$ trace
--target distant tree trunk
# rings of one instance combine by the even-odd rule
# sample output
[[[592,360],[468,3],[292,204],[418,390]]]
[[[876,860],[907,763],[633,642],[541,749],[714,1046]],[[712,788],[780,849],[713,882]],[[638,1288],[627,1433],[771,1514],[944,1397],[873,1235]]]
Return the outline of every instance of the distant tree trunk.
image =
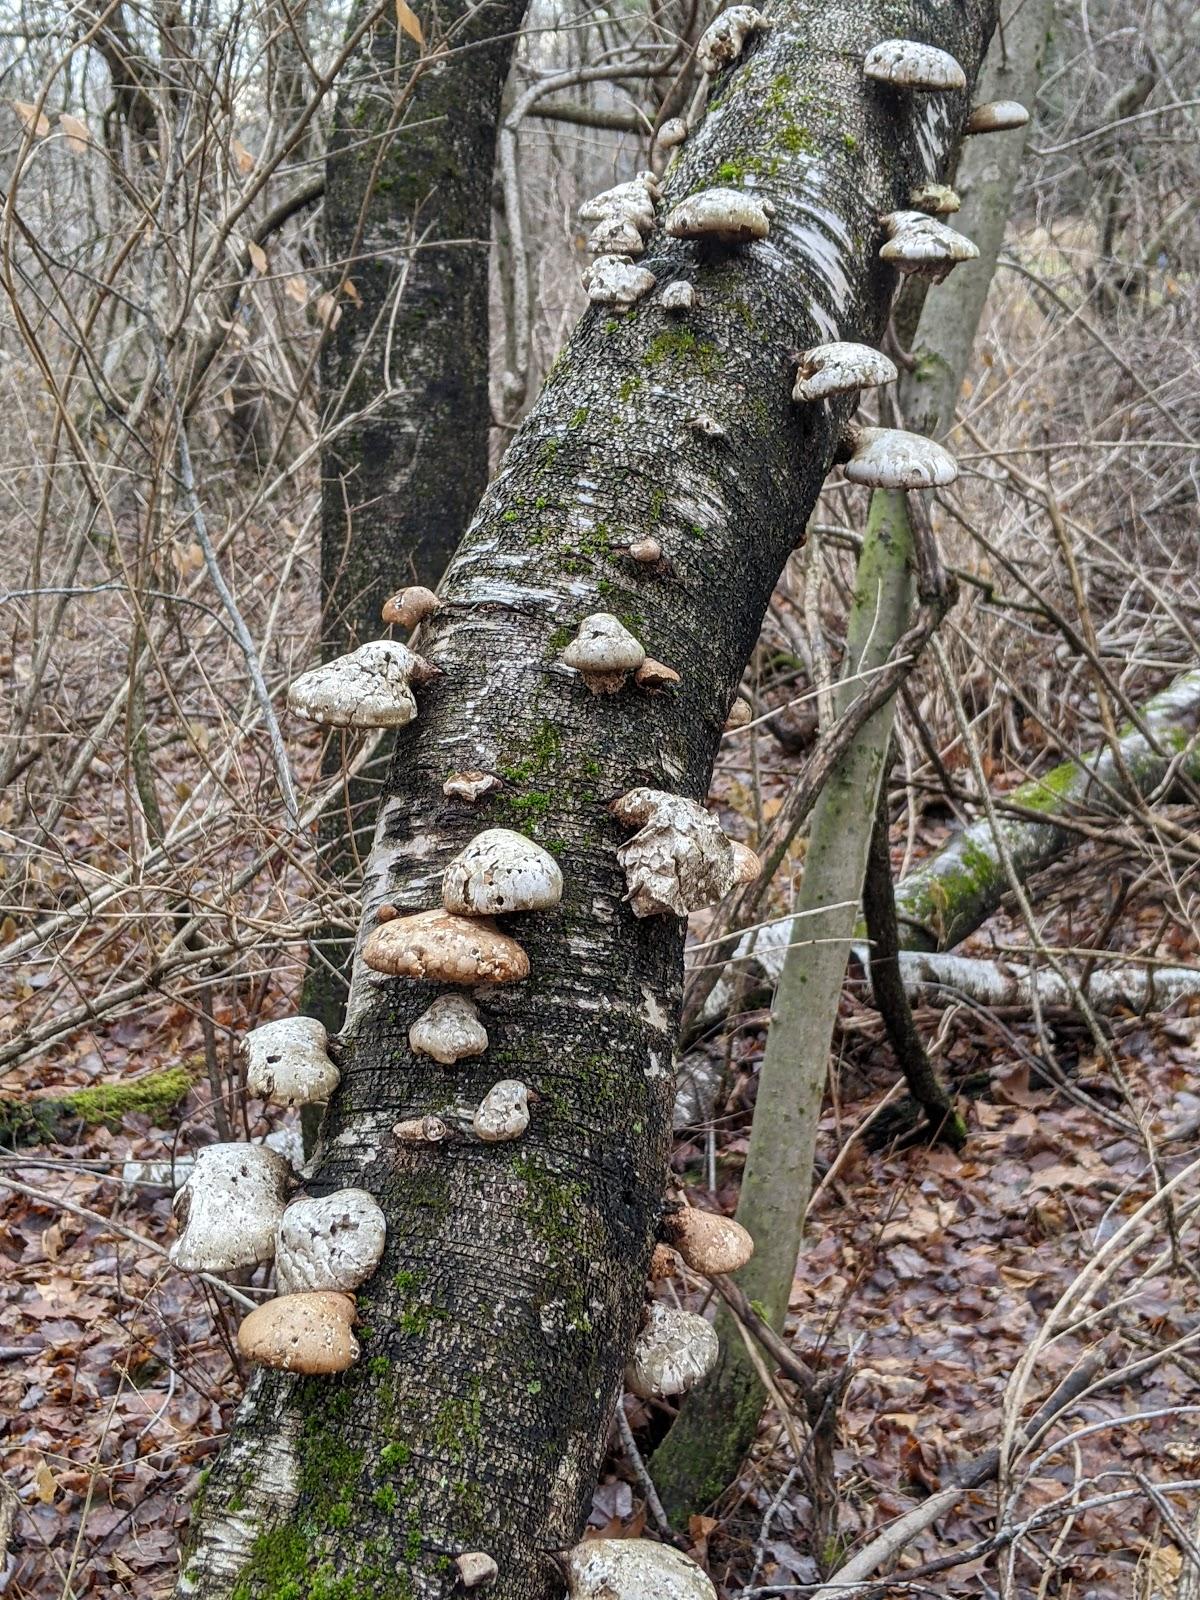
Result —
[[[663,205],[734,171],[777,205],[769,241],[742,250],[709,252],[655,234],[645,256],[660,285],[685,272],[697,286],[700,306],[682,322],[664,315],[654,294],[626,315],[589,311],[522,426],[442,584],[443,611],[422,628],[422,650],[443,672],[420,693],[420,718],[399,736],[364,894],[363,929],[385,899],[405,912],[437,904],[444,864],[481,826],[514,825],[555,849],[567,884],[562,908],[512,922],[532,961],[529,981],[478,996],[492,1043],[485,1056],[444,1074],[408,1051],[407,1028],[434,996],[431,985],[379,979],[357,965],[344,1037],[342,1083],[331,1104],[312,1191],[362,1184],[379,1197],[390,1226],[384,1264],[358,1297],[368,1331],[362,1363],[340,1380],[254,1379],[208,1487],[180,1593],[211,1600],[450,1595],[455,1551],[486,1549],[499,1561],[496,1600],[549,1600],[562,1586],[550,1554],[580,1536],[641,1307],[666,1174],[684,928],[675,920],[633,918],[615,852],[622,836],[607,803],[639,783],[703,798],[726,714],[775,583],[828,471],[846,405],[797,407],[789,400],[795,349],[834,336],[880,337],[895,281],[878,263],[879,217],[939,170],[967,114],[966,93],[915,101],[867,86],[861,58],[878,39],[904,32],[954,51],[972,80],[994,19],[989,0],[895,4],[789,0],[743,64],[717,85],[707,117],[673,164]],[[599,609],[621,614],[650,652],[682,673],[677,694],[593,697],[559,660],[580,619]],[[538,1094],[529,1131],[517,1144],[397,1146],[392,1124],[480,1094],[498,1077],[519,1077]],[[469,765],[505,774],[508,786],[472,810],[442,796],[446,773]],[[621,549],[633,534],[653,532],[665,553],[656,569],[630,562]],[[703,413],[724,433],[688,425]]]
[[[487,481],[489,430],[488,259],[497,116],[525,0],[497,0],[484,7],[455,0],[437,11],[438,29],[468,53],[423,74],[402,112],[394,104],[420,53],[388,12],[368,35],[340,92],[326,161],[325,250],[331,290],[348,280],[353,289],[337,294],[339,319],[327,342],[321,370],[322,424],[332,435],[322,454],[321,582],[323,655],[329,659],[381,634],[380,607],[389,593],[410,582],[435,587],[474,512]],[[345,805],[328,811],[321,827],[328,881],[358,884],[387,748],[374,765],[376,778],[349,784]],[[304,1009],[336,1033],[342,1022],[349,950],[330,933],[317,938],[306,981]],[[325,771],[335,776],[342,756],[336,738],[326,752]],[[366,0],[360,0],[348,26],[358,26]]]

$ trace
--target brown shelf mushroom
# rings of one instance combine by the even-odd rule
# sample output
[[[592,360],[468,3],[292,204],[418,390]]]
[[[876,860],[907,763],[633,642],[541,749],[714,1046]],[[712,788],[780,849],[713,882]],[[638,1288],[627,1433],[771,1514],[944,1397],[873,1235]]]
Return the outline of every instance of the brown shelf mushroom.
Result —
[[[528,955],[517,942],[494,927],[488,919],[456,916],[439,909],[397,918],[375,927],[364,942],[361,958],[370,969],[384,974],[464,986],[518,982],[529,975]]]
[[[748,1231],[735,1220],[716,1213],[686,1207],[666,1215],[664,1224],[672,1246],[690,1268],[706,1277],[736,1272],[749,1261],[754,1251],[754,1243]]]
[[[1028,109],[1017,101],[983,102],[973,108],[966,123],[965,134],[972,135],[1009,131],[1026,125],[1030,119]]]
[[[356,1312],[353,1298],[347,1294],[320,1292],[282,1295],[251,1311],[238,1329],[237,1344],[242,1355],[253,1364],[308,1375],[331,1375],[347,1371],[359,1357],[360,1350],[352,1332]]]
[[[426,587],[417,584],[400,590],[386,601],[382,609],[382,619],[385,623],[398,625],[411,630],[427,617],[441,609],[441,603],[435,593]]]
[[[503,786],[502,781],[496,774],[474,770],[452,773],[443,781],[442,792],[446,797],[461,800],[469,804],[474,804]]]

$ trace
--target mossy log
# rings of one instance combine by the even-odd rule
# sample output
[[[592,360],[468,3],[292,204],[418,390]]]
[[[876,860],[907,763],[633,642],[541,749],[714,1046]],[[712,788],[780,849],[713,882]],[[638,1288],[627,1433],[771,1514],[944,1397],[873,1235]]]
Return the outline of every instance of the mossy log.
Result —
[[[0,1100],[0,1142],[12,1145],[29,1145],[70,1141],[81,1128],[104,1125],[117,1126],[127,1114],[147,1115],[157,1126],[164,1126],[189,1092],[194,1077],[187,1067],[175,1066],[129,1080],[95,1084],[82,1089]]]

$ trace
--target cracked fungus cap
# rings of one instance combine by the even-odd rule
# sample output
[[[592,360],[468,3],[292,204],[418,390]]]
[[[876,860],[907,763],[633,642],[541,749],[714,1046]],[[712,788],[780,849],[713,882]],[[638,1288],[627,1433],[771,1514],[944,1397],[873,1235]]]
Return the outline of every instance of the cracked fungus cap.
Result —
[[[672,1547],[644,1539],[596,1539],[584,1541],[572,1548],[565,1557],[570,1600],[717,1600],[715,1588],[703,1570],[687,1556]]]
[[[327,1053],[328,1036],[324,1026],[318,1019],[298,1016],[280,1019],[260,1026],[245,1036],[242,1046],[246,1059],[246,1080],[248,1093],[287,1106],[325,1102],[340,1080],[339,1070]]]
[[[840,341],[811,348],[801,353],[792,400],[803,403],[819,401],[830,397],[892,382],[897,378],[897,369],[891,360],[881,352],[863,344]]]
[[[386,601],[382,609],[382,619],[385,623],[394,624],[410,629],[416,627],[420,622],[440,609],[441,603],[435,593],[424,586],[414,585],[400,590]]]
[[[427,662],[399,642],[379,639],[360,646],[357,650],[303,673],[288,686],[287,698],[290,709],[298,715],[327,726],[387,728],[404,726],[415,718],[418,710],[409,683],[422,681],[432,674]]]
[[[717,1361],[719,1350],[717,1335],[707,1321],[697,1314],[676,1309],[659,1300],[649,1304],[647,1322],[638,1335],[625,1374],[626,1388],[643,1399],[665,1398],[687,1392],[708,1374]]]
[[[985,102],[973,107],[964,130],[969,135],[1007,131],[1025,126],[1030,121],[1030,114],[1026,107],[1019,102],[1007,101]]]
[[[174,1197],[173,1208],[182,1232],[169,1251],[169,1259],[181,1270],[221,1273],[271,1260],[274,1253],[277,1227],[293,1183],[292,1166],[282,1154],[264,1145],[221,1143],[199,1149],[189,1176]]]
[[[644,243],[642,234],[636,225],[625,217],[613,216],[604,219],[597,223],[588,240],[588,250],[597,256],[608,255],[619,255],[634,258],[644,254]]]
[[[350,1292],[373,1275],[385,1246],[386,1226],[383,1210],[366,1190],[349,1187],[321,1197],[300,1197],[287,1207],[279,1223],[275,1256],[278,1287],[283,1295],[305,1292]]]
[[[755,34],[770,29],[771,23],[755,7],[736,5],[725,9],[709,26],[699,41],[696,59],[701,71],[707,75],[715,75],[740,57],[748,40]]]
[[[393,919],[374,928],[362,946],[362,959],[370,969],[384,974],[458,985],[515,983],[529,976],[529,962],[527,954],[515,940],[500,932],[488,919],[454,916],[440,909]]]
[[[626,875],[627,901],[638,918],[670,913],[682,917],[719,901],[740,881],[749,864],[747,851],[738,852],[713,815],[691,799],[648,788],[637,788],[620,797],[609,807],[618,821],[639,830],[617,850],[618,860]]]
[[[443,905],[448,912],[466,916],[490,916],[547,909],[560,904],[564,884],[558,864],[549,852],[519,832],[503,828],[491,828],[477,834],[448,865],[443,876]]]
[[[627,307],[634,304],[654,288],[657,279],[646,269],[636,266],[627,255],[599,255],[583,274],[581,281],[592,304]]]
[[[677,314],[693,309],[696,302],[696,293],[692,284],[684,279],[675,279],[664,288],[660,296],[660,303],[664,311]]]
[[[487,1552],[464,1552],[455,1558],[455,1565],[458,1569],[460,1582],[465,1591],[491,1584],[498,1575],[498,1566],[494,1558]]]
[[[915,187],[909,193],[909,204],[914,210],[923,214],[938,216],[956,213],[961,208],[961,199],[957,192],[950,186],[933,182],[928,182]]]
[[[690,1268],[703,1275],[711,1276],[736,1272],[749,1261],[754,1251],[754,1242],[748,1231],[733,1219],[711,1212],[687,1207],[666,1216],[665,1223],[671,1245]]]
[[[643,174],[632,180],[616,185],[586,201],[579,208],[578,215],[581,221],[597,223],[616,217],[623,218],[638,228],[643,235],[653,228],[657,184],[648,182]]]
[[[256,1308],[242,1322],[236,1339],[242,1355],[254,1364],[307,1375],[329,1375],[346,1371],[359,1358],[359,1346],[352,1333],[356,1313],[354,1300],[347,1294],[319,1292],[282,1295]]]
[[[957,463],[948,451],[928,438],[901,430],[878,428],[863,428],[858,432],[854,453],[843,468],[846,478],[851,482],[879,489],[912,490],[944,486],[954,482],[958,475]]]
[[[684,200],[669,213],[665,225],[666,234],[678,238],[707,240],[720,245],[735,245],[767,238],[769,231],[769,212],[765,203],[748,192],[722,187],[715,187],[699,191]]]
[[[410,1047],[415,1054],[424,1054],[445,1065],[451,1065],[460,1060],[483,1055],[490,1041],[474,1005],[467,997],[457,994],[445,994],[436,998],[429,1007],[410,1027],[408,1036]]]
[[[494,1084],[476,1109],[472,1119],[472,1128],[477,1138],[486,1143],[513,1141],[522,1136],[529,1125],[529,1103],[527,1086],[519,1080],[503,1079]]]
[[[966,87],[966,76],[959,62],[949,53],[936,47],[916,41],[903,39],[888,39],[874,46],[864,58],[864,74],[868,79],[889,84],[897,88],[928,92],[946,90],[960,90]]]

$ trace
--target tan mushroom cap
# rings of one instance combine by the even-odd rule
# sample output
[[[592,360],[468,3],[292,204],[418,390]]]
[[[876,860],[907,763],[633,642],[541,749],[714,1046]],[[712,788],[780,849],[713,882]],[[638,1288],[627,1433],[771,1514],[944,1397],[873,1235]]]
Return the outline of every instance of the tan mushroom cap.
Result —
[[[753,711],[749,704],[739,696],[734,699],[724,726],[723,731],[727,733],[734,732],[749,725],[754,719]]]
[[[680,674],[666,664],[647,657],[635,674],[635,680],[639,687],[652,692],[664,690],[681,682]]]
[[[659,541],[651,536],[647,536],[630,544],[628,551],[631,558],[637,562],[645,564],[656,563],[661,559],[662,551]]]
[[[707,1276],[736,1272],[749,1261],[754,1251],[754,1242],[748,1231],[733,1219],[714,1213],[689,1207],[668,1215],[665,1223],[673,1247],[692,1270]]]
[[[751,883],[757,880],[762,870],[762,863],[756,852],[749,846],[739,841],[732,841],[732,847],[734,862],[735,882],[739,884]]]
[[[426,617],[439,610],[441,604],[434,592],[424,586],[414,585],[400,590],[385,602],[382,611],[382,620],[386,623],[395,624],[410,630]]]
[[[914,187],[909,193],[909,205],[913,210],[929,215],[940,216],[954,214],[961,208],[961,199],[957,192],[950,186],[934,182],[927,182]]]
[[[375,927],[364,942],[362,959],[370,969],[384,974],[461,985],[517,982],[529,976],[529,958],[517,941],[500,932],[488,918],[454,916],[442,910],[431,910],[395,919]]]
[[[359,1346],[351,1331],[355,1320],[355,1303],[351,1296],[335,1292],[285,1294],[267,1302],[249,1314],[238,1329],[237,1342],[241,1354],[254,1364],[309,1375],[326,1375],[344,1372],[359,1358]]]
[[[670,212],[664,225],[668,236],[679,238],[707,239],[722,245],[733,245],[764,239],[768,236],[770,211],[767,203],[746,191],[714,186],[691,195]]]
[[[649,1270],[649,1277],[652,1282],[659,1282],[676,1275],[679,1271],[681,1266],[680,1258],[674,1249],[662,1243],[656,1245],[652,1254]]]
[[[452,772],[443,783],[442,792],[448,798],[458,799],[473,804],[501,787],[502,781],[497,774],[475,770]]]
[[[974,107],[969,116],[965,130],[968,135],[1007,131],[1025,126],[1031,120],[1026,106],[1014,101],[983,102]]]
[[[465,1591],[491,1584],[498,1575],[498,1566],[494,1558],[487,1552],[465,1552],[455,1558],[455,1564],[458,1570],[460,1583]]]

